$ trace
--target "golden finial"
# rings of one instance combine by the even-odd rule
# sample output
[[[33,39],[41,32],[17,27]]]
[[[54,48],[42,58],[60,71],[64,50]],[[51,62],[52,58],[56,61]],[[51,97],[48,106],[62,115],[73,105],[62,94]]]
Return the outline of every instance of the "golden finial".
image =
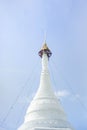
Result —
[[[46,43],[45,42],[42,48],[42,50],[49,50],[49,49]]]

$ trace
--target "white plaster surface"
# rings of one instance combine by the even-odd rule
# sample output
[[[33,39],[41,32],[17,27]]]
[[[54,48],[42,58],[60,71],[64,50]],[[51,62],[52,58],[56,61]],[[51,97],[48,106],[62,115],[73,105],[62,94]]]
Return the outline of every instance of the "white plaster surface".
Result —
[[[52,89],[50,78],[49,72],[48,69],[48,59],[47,54],[44,53],[42,57],[42,70],[40,80],[40,84],[36,94],[29,107],[27,110],[24,121],[24,124],[17,130],[73,130],[73,129],[67,120],[66,115],[60,103],[60,102],[55,95]]]

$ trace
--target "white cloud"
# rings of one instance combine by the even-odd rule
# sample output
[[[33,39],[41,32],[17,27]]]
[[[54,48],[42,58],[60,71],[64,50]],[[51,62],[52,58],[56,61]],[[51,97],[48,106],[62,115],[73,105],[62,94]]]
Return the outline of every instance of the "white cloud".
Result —
[[[61,99],[68,97],[69,97],[68,100],[73,101],[71,102],[76,101],[80,99],[80,95],[79,94],[75,94],[75,95],[68,91],[69,90],[62,89],[64,90],[60,90],[56,92],[55,91],[55,95],[59,98],[63,98]]]
[[[70,92],[66,90],[60,90],[56,92],[55,91],[56,96],[62,98],[62,97],[66,97],[70,95]]]

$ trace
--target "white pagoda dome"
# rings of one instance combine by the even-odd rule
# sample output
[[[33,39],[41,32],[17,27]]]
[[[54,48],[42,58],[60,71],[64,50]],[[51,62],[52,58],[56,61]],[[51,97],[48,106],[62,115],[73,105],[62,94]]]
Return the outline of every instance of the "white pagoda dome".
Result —
[[[20,130],[73,130],[73,129],[70,124],[67,120],[66,115],[60,103],[60,102],[55,95],[52,88],[51,84],[50,77],[48,69],[48,61],[52,53],[51,52],[49,48],[48,48],[46,43],[45,43],[42,48],[39,52],[39,55],[42,59],[42,70],[40,80],[40,84],[36,94],[31,103],[32,104],[30,104],[25,116],[24,122],[20,128],[17,129]]]

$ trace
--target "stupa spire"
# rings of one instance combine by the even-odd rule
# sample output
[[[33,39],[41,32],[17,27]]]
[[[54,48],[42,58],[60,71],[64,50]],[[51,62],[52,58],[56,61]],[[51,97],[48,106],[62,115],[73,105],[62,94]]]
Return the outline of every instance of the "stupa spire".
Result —
[[[50,130],[73,130],[70,124],[68,123],[66,115],[60,103],[60,102],[55,95],[53,91],[51,83],[50,76],[48,68],[48,60],[52,54],[52,53],[48,47],[46,43],[44,43],[44,44],[39,52],[39,55],[42,59],[42,69],[40,78],[40,82],[39,87],[34,98],[33,99],[26,113],[24,123],[18,130]]]

